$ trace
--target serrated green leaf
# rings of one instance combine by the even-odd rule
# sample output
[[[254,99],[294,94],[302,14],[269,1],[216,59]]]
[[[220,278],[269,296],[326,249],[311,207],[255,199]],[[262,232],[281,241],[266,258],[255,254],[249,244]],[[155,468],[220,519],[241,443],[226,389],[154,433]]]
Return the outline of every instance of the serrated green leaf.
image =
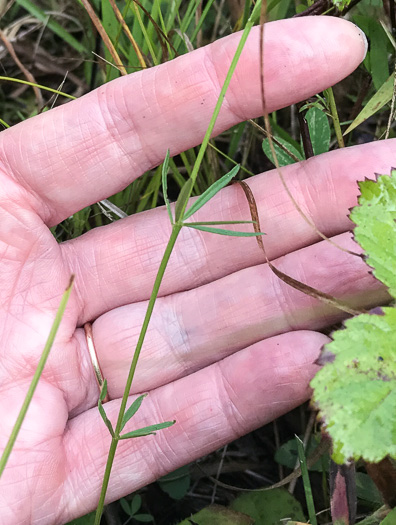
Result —
[[[152,425],[133,431],[127,433],[120,436],[120,439],[125,439],[141,437],[149,435],[155,435],[156,431],[161,430],[167,428],[171,426],[175,423],[175,419],[174,421],[170,421]]]
[[[333,333],[333,341],[326,346],[320,360],[325,365],[317,374],[311,383],[314,390],[313,401],[319,410],[319,414],[324,423],[326,429],[333,441],[333,459],[338,463],[344,463],[349,460],[362,458],[369,462],[379,462],[386,456],[396,457],[396,308],[382,308],[384,315],[362,314],[345,322],[346,329]]]
[[[182,220],[185,220],[192,216],[195,213],[219,192],[223,188],[235,177],[240,169],[240,164],[234,166],[230,171],[215,182],[203,193],[201,194],[193,204],[185,213]]]
[[[329,151],[331,134],[328,118],[324,111],[322,111],[316,107],[311,107],[305,115],[305,119],[308,125],[310,137],[315,156]]]
[[[256,237],[262,235],[266,235],[261,232],[238,232],[230,230],[215,228],[208,227],[206,226],[202,226],[198,224],[194,224],[184,223],[184,226],[206,232],[218,234],[227,236],[242,237]]]
[[[280,167],[295,163],[304,159],[300,152],[297,148],[281,137],[277,136],[276,139],[285,149],[284,149],[278,144],[274,143],[274,147],[276,154]],[[262,143],[263,152],[272,163],[275,164],[272,153],[269,143],[269,139],[264,139]]]
[[[140,395],[137,399],[135,399],[131,405],[124,414],[122,421],[121,428],[120,430],[122,431],[126,424],[136,413],[139,409],[144,399],[149,394],[142,394],[144,395]]]
[[[167,188],[167,177],[169,166],[170,156],[170,152],[168,148],[163,164],[162,169],[162,185],[163,195],[165,203],[167,209],[171,224],[173,224],[173,218],[168,197]]]
[[[356,225],[354,232],[355,239],[368,255],[366,261],[373,269],[374,276],[388,287],[392,296],[396,299],[396,274],[395,270],[396,250],[396,171],[393,172],[391,177],[385,175],[379,176],[377,182],[366,180],[359,183],[361,194],[358,201],[359,205],[352,210],[350,218]]]
[[[350,125],[344,133],[344,135],[349,133],[358,126],[382,108],[386,104],[392,99],[394,87],[394,74],[392,74],[375,94],[367,103],[363,109],[355,119]]]
[[[181,218],[183,214],[189,198],[194,184],[193,179],[189,178],[182,187],[175,205],[175,222],[178,222]]]

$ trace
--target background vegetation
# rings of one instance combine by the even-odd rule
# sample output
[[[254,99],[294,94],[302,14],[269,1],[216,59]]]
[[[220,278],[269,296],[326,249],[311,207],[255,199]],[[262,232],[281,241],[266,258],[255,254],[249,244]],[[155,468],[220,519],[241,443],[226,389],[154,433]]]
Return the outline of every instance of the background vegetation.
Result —
[[[68,101],[65,96],[11,81],[19,79],[78,97],[119,76],[123,69],[129,73],[169,60],[244,27],[253,4],[250,0],[123,0],[114,4],[109,0],[93,0],[90,15],[85,1],[71,0],[0,0],[1,20],[0,24],[2,79],[0,86],[1,123],[7,127]],[[291,479],[284,489],[241,495],[226,484],[253,490],[277,482],[293,471],[298,463],[298,444],[294,436],[299,435],[306,446],[306,456],[313,456],[319,440],[316,436],[315,419],[308,406],[304,406],[191,465],[187,466],[107,508],[102,522],[110,524],[150,522],[160,525],[179,523],[245,523],[273,524],[286,516],[302,522],[307,521],[312,500],[319,524],[330,523],[329,457],[325,454],[311,465],[309,474],[313,498],[309,498],[308,480]],[[336,6],[325,0],[306,5],[298,0],[273,0],[268,3],[267,18],[273,20],[311,13],[344,16],[358,24],[370,38],[371,48],[363,65],[352,75],[334,88],[334,99],[343,132],[351,123],[360,124],[344,137],[347,146],[395,136],[393,120],[388,117],[392,108],[396,20],[393,0],[354,0],[347,7],[340,3]],[[270,117],[280,164],[284,165],[338,147],[340,140],[329,114],[335,115],[330,92],[305,102],[274,113]],[[240,177],[245,178],[273,167],[272,158],[262,119],[237,125],[210,142],[193,193],[199,195],[237,163],[241,163]],[[145,174],[117,195],[78,212],[53,229],[54,236],[61,242],[78,236],[92,228],[106,224],[126,216],[164,204],[161,186],[161,167]],[[357,463],[357,486],[358,516],[362,523],[379,523],[384,517],[382,496],[362,465]],[[197,154],[196,148],[170,160],[168,190],[171,200],[176,200],[181,188],[191,173]],[[210,504],[222,505],[202,511],[200,515],[186,519]],[[93,519],[89,516],[72,523],[88,524]]]

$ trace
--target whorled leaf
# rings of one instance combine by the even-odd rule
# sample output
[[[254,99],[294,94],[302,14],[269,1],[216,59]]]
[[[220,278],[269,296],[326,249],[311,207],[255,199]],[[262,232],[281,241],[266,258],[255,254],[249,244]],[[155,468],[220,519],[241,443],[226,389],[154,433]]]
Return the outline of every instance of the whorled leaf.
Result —
[[[310,384],[314,390],[313,402],[319,410],[319,415],[333,441],[333,459],[338,463],[344,463],[351,459],[362,458],[369,462],[378,462],[388,455],[396,458],[396,308],[383,308],[383,315],[362,314],[345,322],[346,329],[337,331],[333,335],[333,341],[326,346],[320,359],[321,364],[326,364],[317,374]]]

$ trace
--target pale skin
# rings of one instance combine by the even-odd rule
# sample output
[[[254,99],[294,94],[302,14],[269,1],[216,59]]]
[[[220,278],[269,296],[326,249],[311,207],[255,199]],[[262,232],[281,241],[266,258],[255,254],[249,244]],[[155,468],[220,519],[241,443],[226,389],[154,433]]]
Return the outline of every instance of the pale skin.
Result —
[[[239,37],[234,35],[167,64],[117,80],[80,99],[0,133],[1,182],[0,187],[0,327],[0,451],[4,448],[48,335],[59,301],[72,273],[77,278],[59,333],[26,419],[0,483],[0,524],[61,524],[96,508],[111,438],[96,409],[99,394],[87,349],[82,325],[91,320],[98,357],[108,384],[111,401],[104,406],[111,420],[115,423],[129,365],[156,274],[171,229],[164,207],[124,219],[59,246],[48,229],[87,205],[116,193],[147,170],[161,163],[168,147],[173,155],[201,142]],[[318,369],[314,362],[327,337],[317,331],[345,317],[342,312],[320,303],[280,282],[269,270],[255,240],[228,238],[186,229],[180,235],[168,267],[140,359],[131,394],[150,392],[141,409],[125,430],[176,418],[177,424],[155,435],[119,444],[106,501],[113,501],[291,410],[310,397],[309,381]],[[361,259],[343,252],[321,239],[301,217],[283,189],[277,173],[272,171],[248,180],[257,201],[268,254],[278,268],[300,280],[364,309],[388,300],[386,293],[376,282]],[[319,17],[274,23],[265,27],[265,79],[267,104],[270,111],[298,102],[341,80],[360,64],[366,49],[359,30],[344,20]],[[348,208],[356,204],[358,179],[388,172],[395,163],[393,140],[333,152],[282,170],[295,199],[320,230],[345,247],[356,249],[349,231]],[[216,125],[216,134],[239,122],[261,115],[259,76],[258,30],[252,31]],[[249,220],[249,209],[240,187],[228,187],[194,216],[194,220]]]

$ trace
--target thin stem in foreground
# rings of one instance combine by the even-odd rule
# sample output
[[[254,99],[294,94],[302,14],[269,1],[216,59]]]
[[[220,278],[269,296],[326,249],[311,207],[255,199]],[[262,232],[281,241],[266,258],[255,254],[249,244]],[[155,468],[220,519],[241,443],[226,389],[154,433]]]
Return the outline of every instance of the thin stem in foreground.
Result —
[[[4,470],[18,435],[27,412],[37,386],[52,347],[66,307],[71,292],[74,279],[72,274],[68,286],[63,294],[53,323],[47,340],[34,374],[27,393],[10,436],[0,459],[0,478]]]
[[[336,105],[333,90],[331,87],[324,91],[324,93],[329,105],[331,115],[333,120],[335,132],[338,144],[341,149],[345,147],[343,136],[341,129],[338,113]]]
[[[114,431],[115,435],[112,439],[106,466],[100,497],[95,517],[95,525],[99,525],[102,514],[112,466],[121,432],[122,423],[132,383],[135,373],[137,364],[151,317],[159,291],[162,280],[170,257],[178,236],[182,227],[181,223],[173,225],[172,232],[164,253],[154,284],[143,323],[130,368],[121,403],[116,426]]]

